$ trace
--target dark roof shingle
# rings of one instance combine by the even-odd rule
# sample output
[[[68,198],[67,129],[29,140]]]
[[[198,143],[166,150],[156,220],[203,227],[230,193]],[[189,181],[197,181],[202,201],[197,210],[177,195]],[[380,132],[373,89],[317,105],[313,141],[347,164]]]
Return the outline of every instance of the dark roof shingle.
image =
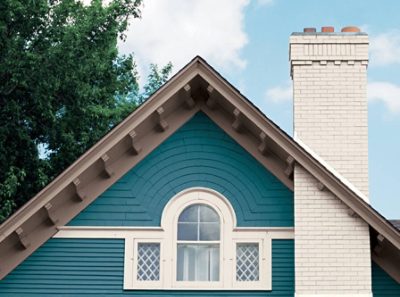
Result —
[[[389,222],[399,230],[400,230],[400,219],[398,220],[390,220]]]

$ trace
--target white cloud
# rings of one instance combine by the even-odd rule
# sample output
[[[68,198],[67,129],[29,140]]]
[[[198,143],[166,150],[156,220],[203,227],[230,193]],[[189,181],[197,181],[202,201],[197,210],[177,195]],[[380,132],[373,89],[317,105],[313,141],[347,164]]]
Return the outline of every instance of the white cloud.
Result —
[[[400,63],[400,31],[399,30],[388,32],[373,36],[370,37],[370,47],[371,65],[376,65],[380,66],[387,65],[395,63]]]
[[[293,96],[292,85],[289,81],[286,84],[273,87],[269,89],[265,92],[265,96],[266,100],[271,101],[275,103],[279,103],[284,102],[291,101]]]
[[[139,67],[139,72],[143,72],[147,67],[149,63],[156,63],[163,66],[170,61],[174,64],[174,71],[177,71],[195,56],[200,55],[218,69],[235,70],[243,69],[246,65],[246,61],[241,55],[241,51],[248,41],[244,28],[244,9],[249,4],[249,0],[194,0],[190,1],[184,0],[175,0],[163,1],[149,0],[144,2],[144,6],[142,10],[142,19],[134,19],[127,33],[127,41],[119,45],[121,53],[134,53]]]
[[[390,112],[400,114],[400,85],[393,84],[388,82],[372,82],[368,84],[368,97],[369,101],[379,101],[383,102]]]

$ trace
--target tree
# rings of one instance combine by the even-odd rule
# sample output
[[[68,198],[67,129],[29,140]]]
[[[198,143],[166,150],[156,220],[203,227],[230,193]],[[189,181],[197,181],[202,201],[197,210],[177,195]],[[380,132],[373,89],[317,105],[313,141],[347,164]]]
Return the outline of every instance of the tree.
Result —
[[[151,65],[148,83],[144,87],[144,93],[140,92],[135,62],[132,55],[123,56],[119,55],[117,46],[118,38],[124,39],[129,19],[140,17],[141,0],[113,0],[106,6],[101,4],[101,0],[93,0],[89,5],[73,0],[1,0],[0,5],[0,216],[0,222],[6,218],[10,213],[23,204],[103,136],[132,111],[163,83],[167,80],[172,67],[170,63],[160,70],[155,65]]]

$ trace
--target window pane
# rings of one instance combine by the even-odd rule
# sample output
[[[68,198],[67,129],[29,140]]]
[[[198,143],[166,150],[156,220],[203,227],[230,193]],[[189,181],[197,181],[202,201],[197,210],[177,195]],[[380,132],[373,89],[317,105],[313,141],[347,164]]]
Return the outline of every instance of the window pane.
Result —
[[[177,257],[177,281],[219,281],[219,245],[217,244],[210,245],[196,244],[178,244]]]
[[[178,223],[178,240],[186,240],[197,241],[198,239],[198,223]]]
[[[160,243],[138,243],[137,262],[138,260],[137,269],[137,280],[142,281],[158,281],[160,278]]]
[[[258,243],[238,243],[236,253],[237,254],[236,259],[236,281],[259,281],[259,247]]]
[[[210,207],[206,205],[196,204],[188,207],[180,214],[178,222],[178,240],[203,241],[209,241],[220,240],[220,228],[219,217],[217,213]]]
[[[197,223],[199,220],[199,206],[201,205],[195,204],[197,205],[192,205],[188,207],[180,214],[178,222],[192,222]]]
[[[212,208],[205,205],[201,205],[200,208],[200,222],[219,222],[219,217],[218,215]]]
[[[217,223],[200,223],[200,240],[203,241],[208,241],[219,240],[220,238],[220,226],[219,222]]]

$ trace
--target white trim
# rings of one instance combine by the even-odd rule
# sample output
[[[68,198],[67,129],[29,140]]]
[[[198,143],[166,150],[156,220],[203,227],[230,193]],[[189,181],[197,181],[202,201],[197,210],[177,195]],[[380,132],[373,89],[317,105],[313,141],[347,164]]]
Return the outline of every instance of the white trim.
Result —
[[[315,159],[321,164],[352,191],[366,202],[369,204],[369,198],[363,193],[352,183],[342,175],[338,172],[329,164],[321,157],[307,145],[300,139],[295,130],[293,140],[300,146]]]
[[[59,230],[52,238],[119,238],[123,239],[131,236],[134,234],[138,234],[139,236],[144,233],[149,233],[154,234],[159,233],[163,233],[164,229],[160,227],[144,227],[140,226],[136,227],[120,227],[98,226],[93,227],[91,226],[61,226],[56,228]],[[263,232],[269,233],[273,239],[294,239],[294,227],[236,227],[232,230],[234,234],[238,232],[240,233]]]
[[[133,257],[134,243],[132,239],[133,238],[125,238],[124,260],[124,289],[127,288],[132,288],[133,286],[133,275],[134,277],[133,270],[133,261],[134,261]]]
[[[269,237],[269,240],[265,240],[264,248],[265,250],[266,263],[264,264],[265,266],[266,271],[265,272],[267,276],[265,286],[271,290],[272,290],[272,237],[270,237],[267,233],[267,238]],[[293,233],[293,237],[294,239],[294,235]]]
[[[105,238],[124,239],[133,237],[142,238],[140,237],[153,238],[158,238],[163,237],[163,231],[161,228],[157,229],[144,229],[142,228],[126,230],[108,229],[93,229],[84,227],[81,229],[64,229],[57,232],[53,237],[54,238]]]
[[[58,231],[52,238],[103,238],[124,239],[125,243],[124,278],[124,290],[208,290],[240,290],[265,291],[272,290],[272,239],[294,239],[294,227],[237,227],[236,215],[230,202],[221,194],[213,190],[205,188],[190,188],[177,194],[167,203],[162,214],[161,227],[114,227],[92,226],[66,226],[58,227]],[[219,215],[221,224],[220,251],[220,280],[216,282],[186,282],[176,281],[177,229],[178,217],[185,208],[194,204],[204,204],[213,208]],[[136,275],[137,266],[135,256],[138,242],[160,242],[160,281],[136,281]],[[237,242],[259,243],[260,260],[259,264],[260,274],[260,280],[252,282],[236,282],[236,246]]]
[[[171,198],[165,207],[162,214],[161,222],[161,226],[166,229],[171,227],[170,222],[175,216],[179,209],[184,210],[182,209],[188,206],[188,205],[197,203],[209,205],[220,212],[224,220],[224,224],[228,224],[232,228],[236,227],[236,216],[233,208],[228,199],[218,192],[214,190],[202,187],[194,187],[182,191]]]
[[[170,254],[172,266],[172,288],[185,289],[190,288],[203,289],[226,288],[226,284],[225,280],[226,274],[224,255],[228,253],[228,244],[233,227],[237,223],[233,209],[227,199],[215,191],[204,188],[190,188],[174,196],[165,207],[162,217],[161,223],[165,230],[166,238],[173,239],[169,241],[172,253]],[[217,212],[220,220],[220,240],[218,241],[220,252],[219,270],[220,274],[219,281],[206,282],[196,281],[176,281],[177,270],[176,260],[177,250],[177,228],[179,215],[188,207],[195,204],[202,204],[210,207]]]
[[[334,294],[327,294],[321,293],[315,294],[299,293],[295,293],[295,297],[373,297],[373,295],[372,293],[354,294],[344,294],[340,293]]]
[[[250,289],[267,290],[271,290],[271,274],[267,274],[270,269],[267,267],[270,262],[269,260],[268,246],[271,246],[271,238],[266,234],[264,234],[263,238],[256,238],[252,239],[246,238],[234,239],[233,250],[234,248],[234,259],[233,264],[231,269],[232,273],[232,279],[233,287],[236,291],[237,288],[246,289]],[[237,244],[239,243],[257,243],[259,250],[259,280],[257,281],[245,282],[247,281],[236,281],[236,270]]]
[[[233,228],[233,231],[239,231],[243,232],[248,231],[262,231],[275,232],[284,231],[282,232],[289,231],[293,231],[294,229],[294,227],[237,227]]]
[[[59,226],[58,225],[57,230],[61,231],[62,230],[66,230],[70,231],[75,230],[92,230],[97,231],[95,230],[108,231],[129,231],[133,230],[135,231],[139,230],[152,231],[152,230],[156,231],[160,231],[164,230],[160,227],[148,226],[150,227],[140,226],[89,226]]]
[[[133,255],[132,260],[132,277],[131,275],[132,288],[139,289],[157,289],[162,288],[163,282],[163,275],[165,274],[164,270],[165,266],[163,262],[164,257],[163,246],[166,243],[161,238],[157,239],[139,238],[131,238],[130,241],[133,242],[133,249],[128,253]],[[159,281],[141,281],[137,280],[138,252],[138,245],[141,243],[158,243],[160,246],[160,264]],[[125,290],[125,285],[124,288]]]

